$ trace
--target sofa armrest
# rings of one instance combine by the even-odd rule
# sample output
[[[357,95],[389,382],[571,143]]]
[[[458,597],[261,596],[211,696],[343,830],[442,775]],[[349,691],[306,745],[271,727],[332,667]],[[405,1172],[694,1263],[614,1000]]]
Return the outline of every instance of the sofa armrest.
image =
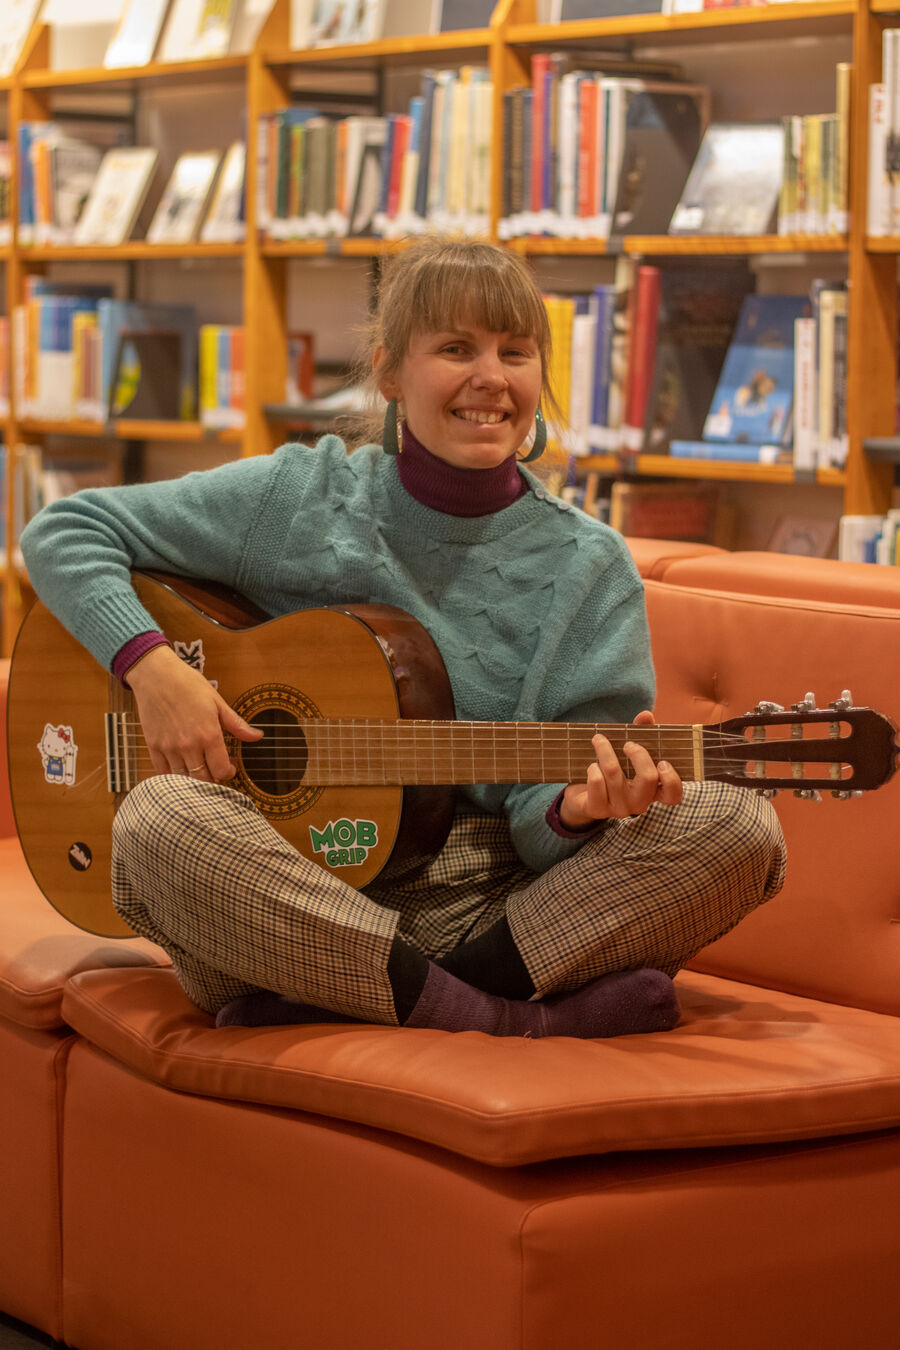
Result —
[[[0,661],[0,745],[2,745],[2,766],[0,766],[0,837],[8,837],[16,833],[10,793],[6,739],[7,717],[7,693],[10,663],[8,659]]]

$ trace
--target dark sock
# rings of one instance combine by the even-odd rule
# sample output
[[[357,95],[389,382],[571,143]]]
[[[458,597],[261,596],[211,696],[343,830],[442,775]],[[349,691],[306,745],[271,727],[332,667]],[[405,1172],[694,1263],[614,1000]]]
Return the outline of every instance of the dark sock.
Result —
[[[429,970],[429,963],[427,959],[400,938],[394,938],[387,964],[387,973],[391,986],[398,1022],[403,1025],[420,998],[426,982]]]
[[[443,956],[435,960],[435,964],[454,975],[465,983],[485,992],[516,1000],[529,1000],[536,990],[513,937],[505,915],[478,937],[462,944]]]
[[[266,991],[260,991],[233,999],[220,1009],[216,1017],[216,1027],[235,1026],[262,1026],[319,1023],[350,1023],[360,1019]],[[391,986],[398,1020],[402,1025],[420,999],[429,971],[429,961],[398,937],[393,943],[388,960],[387,971]]]
[[[351,1023],[358,1019],[263,990],[235,998],[221,1007],[216,1016],[216,1027],[294,1025],[316,1023]]]
[[[557,995],[533,1002],[508,1000],[473,988],[432,962],[420,1000],[404,1024],[409,1027],[430,1028],[455,1032],[474,1030],[497,1036],[559,1036],[601,1038],[668,1030],[678,1023],[680,1010],[672,981],[662,972],[652,969],[613,973],[597,979],[575,992]]]

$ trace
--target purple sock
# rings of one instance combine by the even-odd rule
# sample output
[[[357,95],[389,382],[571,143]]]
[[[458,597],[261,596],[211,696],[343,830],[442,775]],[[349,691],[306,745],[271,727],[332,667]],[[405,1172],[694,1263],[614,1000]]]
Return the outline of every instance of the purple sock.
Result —
[[[565,1036],[585,1038],[605,1038],[672,1029],[679,1021],[680,1011],[672,981],[664,973],[650,968],[604,975],[574,992],[550,996],[537,1002],[508,1000],[473,988],[433,963],[420,998],[404,1026],[454,1031],[477,1030],[494,1036]]]
[[[316,1023],[345,1023],[358,1021],[358,1019],[273,993],[264,990],[235,998],[221,1007],[216,1016],[216,1027],[293,1025]]]

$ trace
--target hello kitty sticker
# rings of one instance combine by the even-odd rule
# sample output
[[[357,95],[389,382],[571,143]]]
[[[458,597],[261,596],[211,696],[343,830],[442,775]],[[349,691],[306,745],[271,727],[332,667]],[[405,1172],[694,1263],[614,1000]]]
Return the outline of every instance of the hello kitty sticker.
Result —
[[[75,783],[76,771],[77,747],[71,726],[55,725],[48,722],[45,726],[42,737],[37,746],[41,756],[45,781],[50,784],[71,786]]]

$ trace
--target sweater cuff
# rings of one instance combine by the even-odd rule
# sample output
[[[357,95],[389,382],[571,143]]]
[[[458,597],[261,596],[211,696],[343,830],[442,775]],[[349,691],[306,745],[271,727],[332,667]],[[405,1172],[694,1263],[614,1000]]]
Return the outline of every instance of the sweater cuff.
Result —
[[[568,828],[561,820],[560,809],[565,789],[562,789],[546,812],[545,818],[548,825],[560,838],[575,839],[585,838],[605,826],[606,820],[599,820],[590,822],[585,826],[575,829]]]
[[[157,630],[152,630],[140,634],[126,642],[113,659],[111,670],[114,676],[127,688],[126,673],[137,661],[156,646],[164,644],[169,645],[167,639],[163,633]]]

